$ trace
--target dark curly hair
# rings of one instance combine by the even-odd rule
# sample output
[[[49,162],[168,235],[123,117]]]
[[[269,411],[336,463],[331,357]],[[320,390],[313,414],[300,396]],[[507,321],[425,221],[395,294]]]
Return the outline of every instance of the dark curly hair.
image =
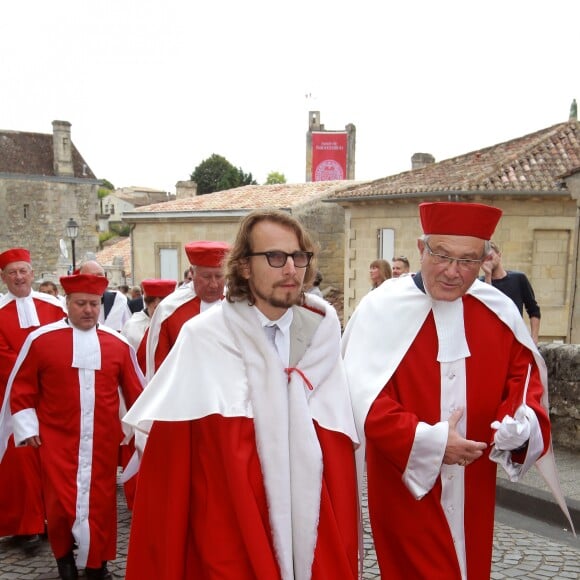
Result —
[[[269,221],[290,229],[295,232],[301,250],[315,253],[306,269],[303,286],[307,287],[313,279],[316,273],[316,250],[315,245],[310,235],[304,227],[296,218],[285,212],[273,209],[271,210],[256,210],[246,216],[241,223],[233,246],[227,257],[225,265],[226,285],[226,299],[230,302],[235,302],[246,300],[252,305],[256,302],[249,286],[249,282],[242,274],[242,268],[247,264],[248,256],[253,251],[251,238],[254,227],[260,222]]]

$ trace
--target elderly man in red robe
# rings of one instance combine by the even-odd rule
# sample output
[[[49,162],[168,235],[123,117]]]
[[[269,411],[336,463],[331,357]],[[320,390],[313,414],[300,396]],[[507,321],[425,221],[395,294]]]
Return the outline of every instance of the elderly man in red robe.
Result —
[[[502,213],[498,208],[474,203],[424,203],[419,206],[424,235],[418,240],[421,272],[381,286],[362,300],[348,324],[343,339],[343,352],[359,434],[365,440],[369,513],[382,577],[390,580],[416,578],[455,580],[489,580],[492,554],[496,469],[499,462],[513,481],[520,479],[530,466],[537,462],[549,477],[557,498],[565,508],[555,473],[547,406],[546,367],[514,303],[495,288],[476,280],[482,262],[489,259],[489,240]],[[362,470],[364,454],[361,450],[358,467]]]
[[[188,579],[353,580],[357,577],[358,515],[354,454],[357,438],[340,352],[340,323],[331,304],[303,290],[315,275],[314,243],[299,222],[288,214],[276,211],[252,212],[243,221],[226,266],[227,296],[221,305],[185,323],[171,352],[124,421],[146,431],[153,423],[140,468],[127,563],[127,580],[183,580]]]
[[[148,332],[146,357],[147,361],[147,378],[150,379],[164,360],[175,343],[182,326],[185,322],[219,303],[223,298],[224,283],[225,279],[222,266],[229,247],[228,243],[217,241],[198,241],[185,244],[185,250],[191,265],[192,281],[184,286],[180,287],[174,292],[165,298],[152,317]]]
[[[48,294],[31,290],[34,277],[29,250],[22,248],[13,248],[0,254],[1,277],[9,292],[0,298],[0,406],[2,404],[9,375],[20,349],[26,338],[32,331],[45,324],[60,320],[65,316],[61,301]],[[15,450],[11,439],[3,461],[0,465],[0,536],[16,536],[26,553],[33,553],[40,545],[40,536],[45,530],[45,515],[40,486],[40,470],[37,450],[31,449]]]
[[[116,558],[116,479],[118,451],[123,435],[119,414],[122,397],[128,409],[142,392],[144,378],[138,367],[134,351],[120,334],[105,326],[98,325],[101,297],[108,283],[105,277],[81,274],[59,279],[67,295],[68,318],[42,327],[28,336],[19,354],[8,383],[11,417],[4,406],[0,422],[12,421],[15,442],[39,450],[42,474],[42,491],[45,498],[49,541],[57,563],[60,577],[64,580],[75,580],[78,576],[77,567],[84,568],[87,579],[100,580],[111,578],[106,561]],[[74,548],[78,548],[75,564]]]

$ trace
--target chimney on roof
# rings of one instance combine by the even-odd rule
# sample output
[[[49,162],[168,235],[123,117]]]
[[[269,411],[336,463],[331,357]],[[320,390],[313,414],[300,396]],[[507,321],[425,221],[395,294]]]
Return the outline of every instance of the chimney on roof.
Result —
[[[576,121],[578,120],[577,113],[577,106],[576,99],[573,99],[570,109],[569,121],[572,122],[572,121]]]
[[[416,153],[411,157],[412,166],[412,170],[420,169],[426,166],[435,162],[435,158],[431,154],[427,153]]]
[[[71,122],[54,120],[52,123],[53,129],[53,167],[56,176],[70,176],[74,175],[72,156],[71,127]]]
[[[182,199],[196,197],[197,195],[197,183],[191,180],[185,181],[178,181],[176,184],[176,199]]]

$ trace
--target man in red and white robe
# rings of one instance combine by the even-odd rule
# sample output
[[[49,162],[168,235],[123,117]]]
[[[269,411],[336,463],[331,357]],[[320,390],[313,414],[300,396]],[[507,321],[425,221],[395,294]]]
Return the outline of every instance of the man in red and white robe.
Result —
[[[149,326],[153,315],[158,306],[163,299],[175,291],[176,284],[175,280],[163,279],[144,279],[141,284],[144,295],[144,307],[140,312],[135,312],[129,320],[123,325],[122,333],[133,347],[137,354],[137,359],[142,372],[146,374],[146,345]]]
[[[148,332],[146,349],[147,369],[146,377],[150,379],[164,360],[175,343],[180,330],[185,322],[217,304],[223,299],[224,279],[222,264],[230,246],[226,242],[203,241],[197,241],[185,244],[185,250],[191,265],[192,281],[186,285],[180,287],[164,299],[152,317]]]
[[[22,248],[14,248],[0,254],[0,265],[2,281],[6,284],[8,291],[0,300],[0,407],[4,399],[7,382],[19,351],[27,336],[42,325],[62,319],[66,315],[59,300],[48,294],[32,291],[34,274],[30,261],[30,252]],[[38,453],[34,448],[16,450],[11,437],[4,459],[0,466],[0,536],[18,536],[22,540],[25,551],[32,552],[40,545],[40,535],[45,531],[45,517],[40,485],[40,473]]]
[[[108,284],[106,278],[92,275],[74,275],[59,279],[67,295],[68,318],[39,328],[27,338],[18,356],[8,384],[11,416],[4,406],[1,419],[3,424],[11,420],[16,443],[39,449],[42,475],[42,491],[45,497],[49,541],[63,579],[77,578],[77,566],[85,568],[87,578],[97,580],[111,578],[105,563],[116,557],[116,478],[118,451],[123,435],[119,414],[122,396],[125,407],[130,407],[142,392],[144,378],[138,367],[134,351],[119,333],[97,323],[103,292]],[[74,543],[78,548],[76,563],[73,554]]]
[[[476,279],[481,263],[489,257],[489,240],[502,212],[494,207],[464,203],[426,203],[419,206],[424,235],[418,242],[422,272],[386,283],[363,299],[349,322],[343,338],[343,352],[359,434],[365,442],[369,514],[382,577],[403,580],[409,578],[490,580],[497,463],[503,466],[515,482],[536,462],[542,467],[565,510],[554,467],[547,405],[546,368],[515,305],[504,294]],[[362,474],[364,448],[357,459]]]
[[[127,563],[127,580],[206,578],[292,580],[353,579],[357,577],[358,515],[354,454],[357,438],[340,352],[340,325],[334,308],[320,298],[307,294],[302,307],[303,287],[315,274],[310,262],[312,243],[296,219],[282,212],[254,212],[243,221],[227,267],[227,298],[219,308],[213,308],[184,324],[176,344],[124,421],[149,433],[139,473]]]

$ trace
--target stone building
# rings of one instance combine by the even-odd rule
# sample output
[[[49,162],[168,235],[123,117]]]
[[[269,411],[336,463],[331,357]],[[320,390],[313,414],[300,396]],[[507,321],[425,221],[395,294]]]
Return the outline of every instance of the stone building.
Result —
[[[100,231],[109,231],[111,225],[122,225],[122,214],[144,206],[173,200],[176,197],[164,191],[150,188],[130,186],[116,189],[108,195],[100,200],[100,208],[99,227]]]
[[[504,212],[494,238],[502,249],[504,268],[525,272],[530,279],[542,312],[540,340],[580,343],[579,233],[580,213],[580,126],[574,111],[568,121],[510,141],[435,163],[431,155],[422,154],[413,157],[416,169],[344,189],[329,196],[328,202],[341,205],[345,211],[345,246],[344,315],[346,321],[369,288],[368,264],[376,258],[392,259],[393,255],[406,255],[410,260],[412,269],[419,269],[417,238],[421,234],[418,205],[426,201],[471,201],[497,206]]]
[[[70,241],[66,238],[65,225],[69,218],[73,218],[79,226],[79,233],[75,243],[77,260],[87,252],[95,252],[98,246],[97,224],[98,200],[97,193],[99,182],[71,140],[71,123],[64,121],[54,121],[52,134],[0,130],[0,251],[16,246],[30,248],[36,279],[43,278],[55,280],[66,272],[71,260]],[[68,261],[62,256],[59,243],[62,238],[69,249]]]

